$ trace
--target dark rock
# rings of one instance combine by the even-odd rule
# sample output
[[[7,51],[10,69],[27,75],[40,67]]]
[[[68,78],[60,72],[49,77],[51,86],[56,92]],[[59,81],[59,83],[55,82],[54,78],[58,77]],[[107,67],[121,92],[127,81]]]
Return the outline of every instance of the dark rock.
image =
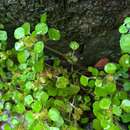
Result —
[[[8,31],[13,30],[17,26],[24,22],[24,21],[28,21],[34,24],[38,21],[39,16],[44,12],[48,12],[48,17],[49,25],[60,29],[63,35],[62,40],[58,43],[52,45],[61,51],[66,52],[68,51],[67,46],[70,41],[74,40],[78,41],[81,45],[81,47],[78,52],[81,60],[81,64],[88,65],[96,63],[99,58],[107,56],[111,59],[117,59],[119,54],[119,34],[117,31],[119,26],[123,20],[124,16],[130,15],[130,0],[0,0],[0,22],[6,25]]]

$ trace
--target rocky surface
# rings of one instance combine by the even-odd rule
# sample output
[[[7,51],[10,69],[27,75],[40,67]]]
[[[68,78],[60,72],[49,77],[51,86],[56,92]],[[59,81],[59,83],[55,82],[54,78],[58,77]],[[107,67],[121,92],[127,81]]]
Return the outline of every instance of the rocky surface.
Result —
[[[25,21],[29,21],[34,24],[38,19],[40,15],[44,12],[48,12],[48,20],[50,26],[54,26],[60,29],[62,33],[62,40],[58,43],[50,43],[53,47],[60,50],[60,51],[64,52],[68,51],[68,43],[72,40],[77,40],[81,46],[78,53],[79,53],[80,59],[81,64],[88,65],[96,63],[99,58],[104,57],[108,57],[113,60],[117,59],[119,55],[119,43],[118,45],[119,38],[118,27],[122,21],[125,16],[130,15],[130,0],[0,0],[0,23],[5,24],[11,35],[11,30]],[[61,47],[63,48],[62,51]]]

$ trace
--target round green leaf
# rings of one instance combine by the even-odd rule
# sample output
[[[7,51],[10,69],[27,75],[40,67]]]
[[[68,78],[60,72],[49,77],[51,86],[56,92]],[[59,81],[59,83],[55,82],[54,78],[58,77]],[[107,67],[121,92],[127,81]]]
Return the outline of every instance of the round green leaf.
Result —
[[[126,17],[124,21],[125,24],[130,23],[130,17]]]
[[[25,119],[30,125],[34,120],[35,119],[32,112],[32,111],[29,111],[25,113]]]
[[[21,38],[25,37],[25,32],[23,28],[21,27],[17,27],[19,28],[15,29],[14,33],[14,37],[17,39],[21,39]]]
[[[7,114],[3,114],[2,117],[2,121],[7,121],[8,119],[8,115]]]
[[[106,73],[113,74],[116,72],[117,68],[115,64],[113,63],[109,63],[107,64],[106,64],[104,69]]]
[[[99,79],[96,79],[95,84],[96,87],[102,87],[103,83],[103,80]]]
[[[23,49],[24,45],[25,44],[21,41],[17,42],[15,44],[15,50],[17,51],[21,51]]]
[[[121,25],[119,28],[119,32],[123,34],[123,33],[127,33],[128,31],[127,27],[125,25]]]
[[[120,116],[122,112],[121,108],[120,107],[120,106],[113,105],[112,112],[114,114],[117,116]]]
[[[103,109],[109,109],[109,108],[111,104],[111,99],[109,98],[105,98],[101,99],[101,101],[99,103],[100,108]]]
[[[27,90],[27,91],[32,89],[34,87],[33,82],[29,81],[28,80],[25,84],[25,90]]]
[[[43,51],[44,47],[44,43],[41,41],[39,41],[35,43],[34,48],[34,52],[37,53],[41,53]]]
[[[50,39],[56,41],[56,40],[60,40],[61,34],[60,36],[60,31],[54,28],[50,28],[48,32],[49,38]]]
[[[25,105],[30,105],[33,101],[33,97],[30,95],[28,95],[24,97],[24,101]]]
[[[60,118],[60,112],[55,108],[51,108],[48,113],[49,118],[53,121],[56,122],[58,122]]]
[[[37,91],[35,94],[35,98],[40,101],[41,101],[42,105],[45,105],[46,104],[49,97],[47,93],[43,91]]]
[[[70,45],[69,45],[71,49],[75,51],[76,50],[79,48],[79,44],[75,41],[70,42]]]
[[[33,112],[40,112],[42,108],[42,105],[40,101],[36,101],[31,105]]]
[[[124,111],[129,113],[130,111],[130,100],[126,99],[124,99],[121,104],[121,107]]]
[[[120,40],[120,44],[121,50],[125,53],[130,53],[130,34],[125,34],[121,36]]]
[[[7,32],[2,30],[0,30],[0,41],[6,41],[7,39]]]
[[[130,66],[130,56],[127,54],[123,54],[125,55],[122,55],[119,61],[120,65],[125,68],[129,68]]]
[[[89,78],[87,76],[83,75],[81,75],[80,80],[80,84],[84,86],[87,86],[88,84],[88,82]]]
[[[4,126],[4,130],[12,130],[10,125],[6,123]]]
[[[25,108],[23,104],[22,103],[18,103],[14,108],[17,113],[22,114],[25,110]]]
[[[36,34],[42,34],[43,35],[47,33],[48,32],[48,28],[47,24],[43,23],[39,23],[35,26],[35,30]]]

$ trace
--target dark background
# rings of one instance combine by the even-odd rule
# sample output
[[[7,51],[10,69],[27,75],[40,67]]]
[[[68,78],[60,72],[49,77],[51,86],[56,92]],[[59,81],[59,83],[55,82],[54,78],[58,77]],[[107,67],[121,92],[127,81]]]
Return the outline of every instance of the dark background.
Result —
[[[10,33],[8,34],[12,36],[14,28],[15,28],[23,23],[23,22],[28,21],[33,25],[37,22],[39,18],[41,13],[48,12],[48,22],[49,26],[53,27],[57,27],[62,33],[62,40],[57,43],[49,43],[49,47],[50,46],[65,53],[68,52],[68,45],[71,40],[75,40],[79,42],[81,46],[80,47],[78,54],[80,60],[80,64],[85,65],[92,65],[96,63],[100,58],[104,57],[108,57],[110,60],[115,61],[117,60],[120,54],[119,43],[119,37],[118,28],[121,23],[126,16],[130,16],[130,0],[0,0],[0,22],[6,26],[6,30]]]

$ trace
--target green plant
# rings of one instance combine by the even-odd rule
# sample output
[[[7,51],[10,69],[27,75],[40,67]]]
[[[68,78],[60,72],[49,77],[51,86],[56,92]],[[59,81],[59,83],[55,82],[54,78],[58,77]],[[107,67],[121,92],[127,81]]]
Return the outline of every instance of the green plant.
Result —
[[[76,51],[79,47],[79,44],[75,41],[70,42],[69,46],[71,50],[68,54],[62,54],[62,53],[50,48],[50,50],[60,55],[71,65],[71,69],[64,68],[61,63],[58,57],[53,56],[52,64],[47,64],[48,56],[44,50],[49,48],[46,43],[50,40],[54,41],[60,40],[61,36],[60,31],[54,28],[49,28],[47,21],[47,14],[45,13],[41,15],[40,22],[34,27],[34,31],[31,31],[30,23],[26,22],[21,26],[15,29],[14,34],[16,41],[14,46],[10,49],[7,48],[7,43],[8,37],[3,25],[0,23],[0,95],[0,121],[2,124],[1,129],[4,130],[83,130],[86,125],[91,125],[94,130],[125,130],[130,129],[130,125],[127,124],[130,122],[130,98],[129,94],[130,88],[129,74],[130,62],[130,17],[125,18],[123,25],[120,26],[119,31],[121,33],[120,44],[122,55],[118,63],[111,62],[105,65],[104,69],[100,70],[94,67],[90,67],[82,73],[74,69],[77,64],[78,59],[76,56]]]
[[[95,82],[94,87],[89,86],[89,82],[88,84],[88,88],[93,90],[92,91],[94,92],[94,96],[93,111],[95,118],[93,121],[93,128],[96,130],[124,130],[129,129],[129,125],[128,127],[126,123],[129,123],[130,119],[129,115],[130,111],[130,106],[129,87],[130,89],[129,80],[129,72],[130,64],[129,59],[130,61],[130,54],[129,56],[130,50],[130,32],[129,34],[130,26],[130,19],[128,16],[124,21],[123,26],[122,24],[119,28],[119,32],[121,33],[120,44],[122,55],[120,59],[119,58],[119,63],[107,63],[104,68],[104,73],[102,70],[97,73],[97,75],[94,74],[94,70],[91,69],[91,72],[89,66],[88,71],[92,73],[92,77],[88,76],[85,81],[88,82],[94,81]],[[123,126],[124,124],[125,128]]]
[[[0,122],[3,122],[3,126],[1,128],[5,130],[38,130],[57,130],[61,129],[66,130],[71,128],[75,130],[80,128],[79,127],[74,118],[76,115],[80,117],[81,116],[79,106],[75,106],[76,101],[75,100],[75,95],[79,92],[80,88],[79,83],[71,80],[70,75],[68,71],[61,66],[55,59],[54,62],[54,66],[49,65],[46,63],[47,57],[44,51],[47,45],[46,45],[48,40],[52,40],[54,41],[59,40],[61,36],[60,31],[54,28],[49,28],[47,24],[47,14],[43,14],[40,19],[40,23],[36,24],[34,31],[30,32],[31,28],[30,23],[26,22],[21,26],[15,29],[14,36],[16,40],[15,44],[13,48],[9,50],[6,46],[7,42],[7,32],[3,29],[0,30],[0,67],[1,65],[0,72]]]

